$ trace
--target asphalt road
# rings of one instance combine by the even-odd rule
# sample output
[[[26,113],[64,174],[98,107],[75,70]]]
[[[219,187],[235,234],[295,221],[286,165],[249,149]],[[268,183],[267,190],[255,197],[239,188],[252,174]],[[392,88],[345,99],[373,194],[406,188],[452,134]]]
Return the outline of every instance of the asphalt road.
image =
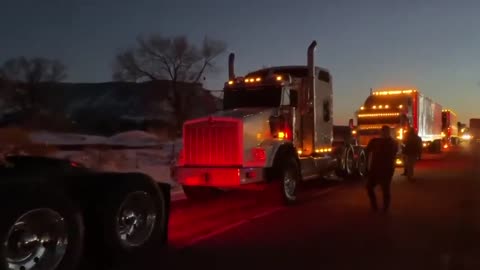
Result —
[[[291,207],[283,207],[266,192],[245,192],[233,193],[207,203],[193,204],[186,201],[178,202],[173,205],[170,227],[170,244],[167,251],[162,251],[130,266],[124,265],[126,269],[327,269],[476,269],[480,269],[480,159],[473,156],[469,149],[447,151],[441,155],[428,155],[417,165],[416,182],[409,182],[401,176],[401,170],[397,170],[392,187],[393,198],[391,213],[387,215],[375,214],[370,211],[363,182],[344,182],[336,180],[312,182],[303,187],[298,205]]]

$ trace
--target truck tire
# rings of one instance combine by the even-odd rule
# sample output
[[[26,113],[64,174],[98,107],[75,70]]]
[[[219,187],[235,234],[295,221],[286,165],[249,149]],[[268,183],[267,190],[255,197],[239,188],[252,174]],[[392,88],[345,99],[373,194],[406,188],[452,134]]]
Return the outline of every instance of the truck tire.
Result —
[[[2,210],[0,221],[0,269],[6,269],[59,270],[78,269],[83,250],[84,238],[84,226],[82,217],[79,211],[63,192],[42,186],[38,186],[35,190],[23,191],[19,188],[6,196],[3,196],[2,205],[9,205],[14,199],[14,204]],[[12,199],[9,203],[7,198]]]
[[[297,161],[294,157],[284,156],[284,157],[276,161],[274,166],[271,168],[271,172],[269,184],[268,188],[274,195],[274,197],[279,198],[283,205],[289,206],[295,204],[297,201],[297,195],[298,187],[301,181],[301,174],[299,165]]]
[[[348,146],[343,147],[341,151],[338,154],[338,164],[336,169],[335,172],[338,177],[345,179],[350,179],[354,176],[355,172],[355,165],[354,150],[352,146],[350,145],[346,145]]]
[[[126,260],[135,262],[140,260],[150,252],[159,250],[166,243],[166,234],[168,227],[168,204],[166,197],[155,183],[150,178],[139,175],[117,175],[117,180],[110,179],[108,189],[97,198],[96,213],[96,220],[101,223],[97,226],[96,236],[101,240],[94,243],[100,246],[100,254],[104,254],[101,258],[115,259],[114,263],[124,264]]]
[[[184,193],[188,200],[197,201],[204,201],[213,199],[217,197],[222,193],[221,190],[212,187],[200,186],[182,186],[183,190]]]
[[[362,149],[360,149],[358,155],[358,157],[356,161],[355,175],[360,179],[364,178],[367,174],[367,157],[365,151]]]

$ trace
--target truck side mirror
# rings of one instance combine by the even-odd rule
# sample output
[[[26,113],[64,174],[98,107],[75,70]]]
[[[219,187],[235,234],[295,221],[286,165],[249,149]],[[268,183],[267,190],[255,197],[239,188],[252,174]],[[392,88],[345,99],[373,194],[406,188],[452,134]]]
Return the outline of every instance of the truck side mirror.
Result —
[[[354,120],[353,119],[349,119],[349,126],[350,128],[354,128]]]

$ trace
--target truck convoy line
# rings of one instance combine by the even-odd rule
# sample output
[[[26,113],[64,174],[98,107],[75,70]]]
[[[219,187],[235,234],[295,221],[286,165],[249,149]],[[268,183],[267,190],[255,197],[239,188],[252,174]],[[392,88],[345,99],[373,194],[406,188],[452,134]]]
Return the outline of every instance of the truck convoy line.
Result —
[[[317,43],[313,41],[307,51],[307,66],[280,66],[261,69],[250,73],[243,77],[236,77],[234,71],[234,54],[229,56],[229,79],[224,88],[223,109],[213,115],[188,121],[183,125],[183,148],[177,161],[176,180],[181,184],[188,199],[200,199],[214,194],[223,189],[250,188],[278,188],[278,194],[286,204],[291,204],[297,200],[297,186],[303,181],[317,178],[333,172],[342,177],[347,178],[362,177],[366,171],[366,157],[363,147],[357,144],[349,127],[333,127],[333,97],[332,78],[329,70],[314,66],[314,53]]]
[[[329,70],[315,66],[314,51],[317,44],[314,40],[307,49],[307,64],[299,66],[279,66],[260,69],[240,78],[234,75],[234,54],[229,56],[229,79],[224,88],[223,109],[213,115],[188,121],[183,125],[183,146],[175,166],[174,175],[189,199],[202,199],[218,193],[225,189],[257,189],[272,188],[282,202],[289,205],[297,201],[297,188],[302,182],[335,173],[344,179],[359,179],[366,175],[367,159],[364,147],[382,124],[392,125],[399,139],[403,138],[406,128],[412,124],[426,144],[442,138],[441,107],[415,90],[374,92],[365,102],[357,116],[357,128],[353,128],[353,118],[348,126],[333,126],[333,96],[332,77]],[[97,171],[66,159],[58,159],[31,155],[7,155],[0,164],[0,199],[3,207],[0,222],[0,268],[9,270],[26,269],[63,270],[76,269],[84,253],[101,261],[124,260],[141,256],[164,245],[167,241],[170,204],[170,184],[157,183],[146,173],[125,173]],[[475,138],[480,138],[479,120],[470,123]],[[444,126],[445,136],[454,136],[455,132],[451,127],[452,117],[449,113],[450,124]]]

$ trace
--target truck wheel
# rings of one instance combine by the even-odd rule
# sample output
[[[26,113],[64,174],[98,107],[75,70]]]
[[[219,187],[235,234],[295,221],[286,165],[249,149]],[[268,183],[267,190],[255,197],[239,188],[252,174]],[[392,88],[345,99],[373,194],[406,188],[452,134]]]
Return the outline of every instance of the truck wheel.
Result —
[[[343,149],[338,157],[338,166],[335,172],[338,177],[346,179],[350,178],[354,175],[355,171],[355,169],[354,150],[352,146],[348,145]]]
[[[298,186],[300,182],[300,175],[301,175],[299,166],[297,162],[294,158],[290,158],[285,160],[284,166],[282,166],[281,182],[283,198],[286,205],[291,205],[297,201],[297,194]]]
[[[148,178],[139,176],[129,176],[125,177],[120,175],[116,181],[111,181],[110,188],[102,195],[96,207],[98,209],[97,216],[101,223],[99,234],[101,241],[94,242],[103,246],[101,252],[105,252],[110,256],[104,257],[107,258],[130,259],[134,260],[138,259],[149,251],[158,250],[166,241],[166,232],[168,224],[168,213],[166,197],[161,191],[155,183]]]
[[[366,155],[364,150],[360,150],[360,151],[356,164],[356,175],[361,178],[365,177],[367,173],[367,160]]]
[[[82,216],[69,199],[59,192],[45,192],[36,190],[31,192],[19,192],[7,197],[15,198],[14,206],[3,208],[0,224],[0,268],[10,270],[29,269],[60,270],[77,269],[82,255],[84,239],[84,228]]]
[[[269,170],[270,174],[268,177],[270,182],[267,187],[268,192],[275,198],[277,198],[283,204],[288,206],[294,204],[297,200],[297,194],[298,186],[300,182],[301,178],[300,170],[298,162],[292,157],[285,157],[276,161],[274,166]]]
[[[184,193],[187,198],[188,199],[194,201],[204,201],[216,198],[217,197],[221,194],[221,190],[215,188],[203,186],[182,186]]]

